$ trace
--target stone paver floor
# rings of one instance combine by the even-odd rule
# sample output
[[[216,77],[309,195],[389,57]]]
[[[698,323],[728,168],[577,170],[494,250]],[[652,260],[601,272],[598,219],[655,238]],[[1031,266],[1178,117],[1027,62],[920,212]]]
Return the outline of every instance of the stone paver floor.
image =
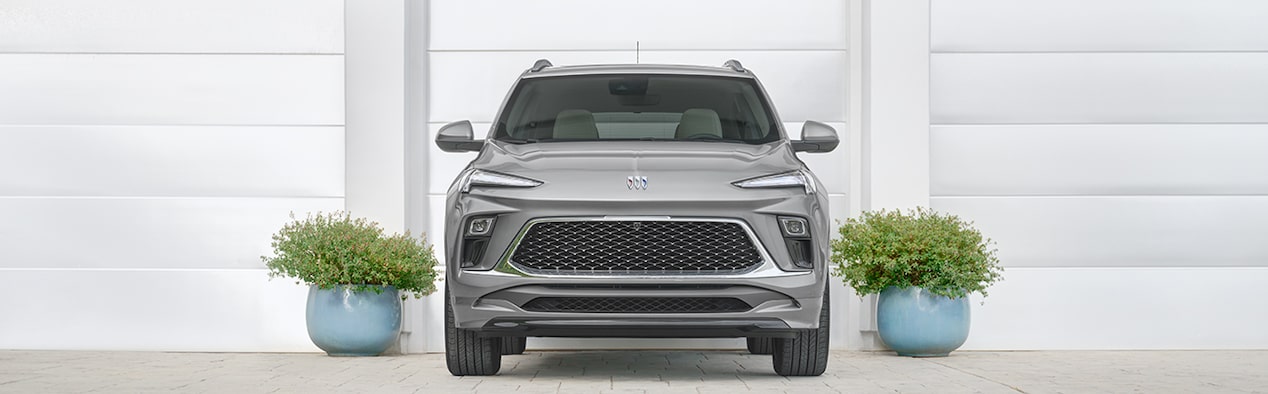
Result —
[[[821,377],[785,378],[772,373],[769,357],[734,351],[536,351],[505,357],[500,375],[487,377],[450,377],[441,354],[393,356],[370,358],[335,358],[312,354],[106,352],[0,350],[0,392],[153,392],[158,391],[240,393],[294,392],[441,393],[731,393],[746,392],[803,394],[820,392],[883,393],[1117,393],[1268,392],[1268,351],[1103,351],[955,352],[951,357],[915,359],[879,352],[833,352],[828,371]]]

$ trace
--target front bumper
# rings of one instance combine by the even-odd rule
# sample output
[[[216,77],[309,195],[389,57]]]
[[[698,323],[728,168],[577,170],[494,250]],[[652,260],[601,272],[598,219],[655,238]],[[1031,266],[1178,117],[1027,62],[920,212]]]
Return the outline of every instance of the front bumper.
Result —
[[[673,319],[661,318],[607,318],[575,319],[513,317],[492,319],[487,326],[479,330],[481,336],[521,336],[598,338],[603,337],[626,338],[709,338],[732,337],[777,337],[788,338],[795,337],[797,331],[792,329],[783,321],[773,318],[756,318],[726,319],[697,317]]]
[[[455,323],[458,328],[485,331],[494,335],[561,336],[582,337],[711,337],[779,336],[797,329],[817,328],[825,281],[812,272],[777,277],[743,278],[699,278],[687,280],[671,280],[651,278],[628,279],[619,281],[584,278],[532,278],[492,271],[460,271],[450,276],[448,297],[454,306]],[[754,308],[743,312],[699,313],[591,313],[526,311],[520,305],[537,297],[563,297],[735,297],[743,300]]]
[[[827,274],[825,263],[828,257],[826,202],[823,197],[786,190],[748,192],[750,199],[713,201],[578,201],[533,199],[525,190],[500,189],[459,194],[451,193],[447,211],[446,254],[447,302],[452,302],[456,327],[494,335],[589,337],[747,337],[787,336],[799,329],[817,328]],[[516,238],[530,221],[544,217],[625,217],[714,218],[744,222],[768,261],[759,269],[736,275],[645,276],[615,275],[534,276],[512,268],[504,260]],[[741,298],[753,308],[743,312],[681,313],[593,313],[528,311],[520,306],[535,297],[704,297],[721,295]],[[793,265],[777,221],[778,216],[798,216],[810,220],[816,263],[812,270],[798,269]],[[473,267],[459,267],[462,239],[460,233],[471,217],[496,216],[496,223],[486,251]]]

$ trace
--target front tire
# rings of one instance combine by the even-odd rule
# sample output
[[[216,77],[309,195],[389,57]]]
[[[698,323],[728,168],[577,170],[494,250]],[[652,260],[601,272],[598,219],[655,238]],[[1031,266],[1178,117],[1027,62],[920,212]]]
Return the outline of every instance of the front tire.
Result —
[[[783,376],[820,376],[826,369],[829,351],[829,332],[830,318],[828,294],[826,288],[821,308],[818,328],[814,329],[802,330],[793,338],[774,338],[772,355],[774,369],[777,374]]]
[[[747,338],[747,348],[750,353],[760,355],[769,355],[773,353],[774,343],[773,338]]]
[[[502,342],[500,338],[492,337],[480,337],[475,331],[456,328],[452,302],[446,287],[445,300],[445,348],[447,367],[453,376],[484,376],[496,374],[500,368],[502,352],[501,346]]]
[[[519,355],[524,353],[526,349],[526,337],[518,336],[514,337],[501,337],[501,353],[504,355]]]

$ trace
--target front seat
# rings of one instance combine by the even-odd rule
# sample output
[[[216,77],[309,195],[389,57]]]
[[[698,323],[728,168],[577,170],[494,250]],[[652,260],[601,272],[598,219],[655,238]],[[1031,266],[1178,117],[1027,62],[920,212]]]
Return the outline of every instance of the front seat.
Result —
[[[555,119],[553,134],[553,139],[594,140],[598,140],[598,135],[597,128],[593,114],[589,111],[578,109],[569,109],[560,112]]]
[[[723,137],[721,124],[719,115],[714,110],[698,108],[685,110],[676,129],[675,139],[702,138],[711,138],[722,139]]]

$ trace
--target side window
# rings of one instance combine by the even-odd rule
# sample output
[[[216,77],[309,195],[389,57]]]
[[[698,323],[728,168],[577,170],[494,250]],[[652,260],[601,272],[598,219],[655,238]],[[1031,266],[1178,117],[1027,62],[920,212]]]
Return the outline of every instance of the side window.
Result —
[[[734,113],[735,126],[742,139],[753,139],[760,138],[762,135],[758,133],[757,127],[754,123],[754,119],[751,114],[751,109],[742,95],[735,95],[732,105],[732,110]]]
[[[509,113],[502,118],[517,119],[523,119],[530,105],[535,102],[535,90],[533,86],[529,85],[520,87],[521,91],[515,95],[520,98],[510,103],[510,107],[505,110]],[[499,122],[499,126],[509,137],[517,139],[525,139],[524,133],[522,129],[523,125],[519,123],[508,125],[503,122]]]
[[[511,136],[518,139],[537,139],[548,138],[553,125],[554,116],[544,117],[541,113],[543,108],[548,103],[539,92],[535,85],[529,84],[524,88],[523,98],[517,101],[517,113],[512,113],[512,119],[521,119],[519,123],[512,125]]]
[[[750,86],[744,86],[744,95],[739,95],[738,99],[743,109],[741,112],[742,119],[749,124],[748,128],[753,134],[748,138],[759,139],[763,139],[769,137],[771,130],[771,120],[767,115],[765,108],[757,101],[758,93]]]

